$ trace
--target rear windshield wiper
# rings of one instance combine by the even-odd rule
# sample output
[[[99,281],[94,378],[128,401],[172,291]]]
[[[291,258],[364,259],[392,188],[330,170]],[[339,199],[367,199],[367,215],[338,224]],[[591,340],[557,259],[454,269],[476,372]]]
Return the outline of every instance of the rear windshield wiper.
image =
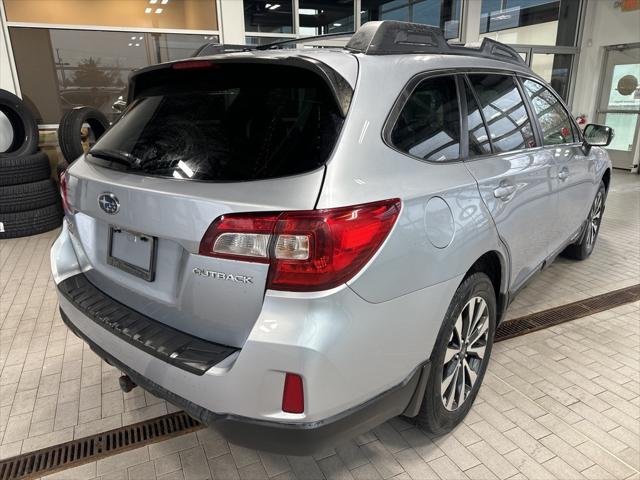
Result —
[[[139,166],[141,160],[138,158],[128,153],[115,150],[107,149],[91,149],[88,153],[95,157],[114,162],[126,165],[127,167]]]

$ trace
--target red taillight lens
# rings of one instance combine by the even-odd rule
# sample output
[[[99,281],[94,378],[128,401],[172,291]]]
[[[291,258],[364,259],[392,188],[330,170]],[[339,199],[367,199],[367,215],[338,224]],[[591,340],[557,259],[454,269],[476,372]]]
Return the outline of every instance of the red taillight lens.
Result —
[[[270,263],[269,277],[266,288],[289,291],[318,291],[336,287],[351,279],[372,257],[386,238],[399,215],[401,202],[398,198],[368,204],[332,209],[260,214],[234,214],[221,217],[209,227],[201,243],[199,254],[248,261]]]
[[[68,214],[73,215],[75,211],[69,202],[68,197],[68,180],[66,172],[63,172],[60,176],[60,192],[64,211]]]
[[[304,412],[304,402],[303,383],[302,379],[298,374],[286,373],[284,387],[283,391],[282,408],[283,411],[289,413],[294,413],[298,414]]]

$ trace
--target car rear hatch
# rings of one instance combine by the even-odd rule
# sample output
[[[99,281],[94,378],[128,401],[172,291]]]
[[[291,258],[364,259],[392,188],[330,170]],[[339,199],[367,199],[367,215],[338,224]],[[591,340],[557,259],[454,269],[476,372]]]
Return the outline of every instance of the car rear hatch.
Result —
[[[325,166],[339,137],[353,90],[348,81],[321,61],[300,58],[252,59],[236,58],[176,62],[146,69],[131,78],[128,109],[85,157],[78,160],[66,172],[67,209],[74,245],[89,281],[109,296],[151,318],[202,339],[241,348],[261,311],[269,264],[199,255],[202,238],[214,220],[228,213],[314,209],[322,184]]]

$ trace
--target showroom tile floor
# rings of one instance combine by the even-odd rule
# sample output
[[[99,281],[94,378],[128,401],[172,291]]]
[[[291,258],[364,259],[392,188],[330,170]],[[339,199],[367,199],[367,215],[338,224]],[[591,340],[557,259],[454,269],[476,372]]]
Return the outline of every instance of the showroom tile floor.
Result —
[[[203,430],[60,472],[48,478],[159,479],[322,479],[451,479],[543,479],[547,478],[640,479],[640,303],[635,303],[497,344],[480,394],[466,421],[451,434],[437,438],[425,434],[409,422],[396,418],[367,434],[314,457],[286,457],[257,452],[228,444],[213,431]],[[171,412],[176,408],[138,388],[126,395],[118,389],[118,372],[100,360],[61,323],[49,267],[48,248],[56,233],[0,242],[0,457],[4,458]],[[640,282],[640,177],[616,172],[597,248],[591,258],[583,263],[559,259],[524,290],[509,310],[512,318]]]

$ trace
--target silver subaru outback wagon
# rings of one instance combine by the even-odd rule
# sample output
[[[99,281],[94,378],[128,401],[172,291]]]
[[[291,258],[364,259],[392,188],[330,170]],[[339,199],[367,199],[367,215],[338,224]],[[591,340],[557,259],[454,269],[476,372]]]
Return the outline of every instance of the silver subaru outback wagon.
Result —
[[[431,433],[450,431],[470,410],[487,368],[496,327],[516,293],[560,252],[579,260],[588,257],[594,247],[610,180],[611,164],[604,149],[613,136],[609,128],[591,124],[581,133],[559,96],[508,47],[486,39],[480,47],[451,46],[434,27],[389,21],[364,24],[344,48],[267,49],[205,56],[138,69],[130,78],[128,108],[88,153],[71,164],[60,185],[67,218],[50,254],[63,321],[104,359],[122,371],[121,385],[126,390],[138,385],[180,407],[237,444],[290,454],[306,454],[356,435],[400,414],[412,418]]]

